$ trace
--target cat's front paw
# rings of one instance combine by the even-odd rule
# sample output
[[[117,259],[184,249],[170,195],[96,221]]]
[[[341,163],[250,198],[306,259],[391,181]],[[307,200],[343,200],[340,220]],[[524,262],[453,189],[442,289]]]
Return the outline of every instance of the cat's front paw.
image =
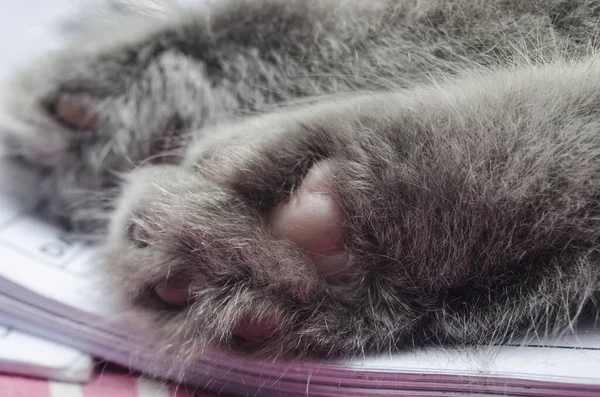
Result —
[[[343,212],[328,188],[332,167],[327,160],[314,165],[291,196],[265,212],[251,206],[234,191],[207,180],[192,171],[179,166],[156,166],[140,170],[130,176],[130,183],[115,215],[103,261],[116,286],[135,309],[150,315],[152,325],[167,342],[162,346],[173,346],[191,358],[207,345],[225,345],[240,350],[260,351],[267,354],[338,354],[361,348],[365,341],[352,340],[353,335],[367,336],[363,325],[356,323],[364,289],[359,285],[360,273],[353,267],[351,255],[346,251]],[[193,351],[185,351],[185,346],[197,346]]]
[[[115,155],[126,158],[125,154],[116,152],[115,137],[120,131],[117,121],[116,112],[118,105],[108,72],[101,70],[108,69],[109,60],[95,61],[96,53],[83,54],[72,47],[46,57],[20,71],[5,82],[0,105],[0,147],[3,151],[2,166],[2,179],[7,181],[9,191],[15,192],[20,197],[34,198],[43,208],[46,215],[78,231],[92,231],[106,222],[105,214],[108,198],[118,179],[119,163]],[[121,148],[128,137],[122,136]]]
[[[3,173],[6,179],[21,196],[34,196],[44,205],[46,213],[65,222],[79,232],[104,228],[106,217],[118,192],[122,174],[142,165],[150,163],[174,163],[180,160],[179,149],[186,138],[186,130],[202,127],[206,116],[204,96],[206,92],[204,72],[201,66],[178,54],[158,54],[142,67],[138,67],[123,57],[123,53],[136,53],[144,48],[144,42],[134,44],[123,42],[104,48],[77,46],[56,54],[15,76],[5,88],[0,109],[0,146],[3,151]]]
[[[102,115],[102,103],[100,99],[88,93],[82,92],[57,92],[46,95],[32,88],[15,84],[15,88],[6,94],[12,97],[4,100],[0,117],[0,144],[2,148],[2,178],[5,189],[16,194],[21,198],[26,197],[45,207],[49,215],[61,221],[67,221],[71,226],[84,220],[91,226],[96,215],[102,211],[101,189],[113,187],[103,176],[105,163],[101,149],[107,142],[98,135]]]

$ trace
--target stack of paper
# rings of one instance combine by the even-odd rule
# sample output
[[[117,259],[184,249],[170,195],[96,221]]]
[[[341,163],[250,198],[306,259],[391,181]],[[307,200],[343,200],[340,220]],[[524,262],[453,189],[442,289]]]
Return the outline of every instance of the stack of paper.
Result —
[[[220,352],[209,352],[182,376],[188,382],[205,388],[243,394],[252,394],[257,391],[268,394],[304,395],[308,393],[346,396],[351,395],[385,395],[402,390],[416,394],[445,395],[449,393],[476,392],[484,394],[543,396],[600,396],[600,329],[587,329],[557,340],[523,346],[483,347],[466,351],[432,350],[333,362],[269,362],[231,356]],[[123,321],[115,322],[116,302],[110,302],[110,293],[102,290],[94,269],[89,266],[92,253],[90,249],[65,237],[61,231],[40,221],[31,213],[19,208],[9,200],[0,200],[0,323],[74,347],[97,357],[161,377],[176,378],[181,374],[173,373],[168,362],[160,362],[143,339],[143,331]]]
[[[53,379],[68,382],[85,382],[92,379],[93,371],[93,361],[89,355],[77,350],[24,333],[0,324],[0,372]]]

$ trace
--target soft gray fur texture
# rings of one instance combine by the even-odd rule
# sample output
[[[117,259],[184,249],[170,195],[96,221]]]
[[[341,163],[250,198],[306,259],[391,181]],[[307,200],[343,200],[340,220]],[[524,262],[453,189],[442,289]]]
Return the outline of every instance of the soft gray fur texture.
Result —
[[[147,314],[164,347],[184,358],[195,358],[208,343],[269,355],[345,356],[438,343],[456,344],[495,343],[517,336],[552,333],[571,328],[582,315],[596,315],[600,283],[600,67],[597,57],[600,0],[222,0],[194,11],[173,11],[165,18],[93,29],[70,47],[33,65],[4,90],[6,167],[29,178],[15,177],[19,190],[40,196],[48,213],[81,232],[106,236],[101,264],[114,286],[135,311]],[[332,162],[331,190],[344,212],[346,247],[354,273],[342,283],[328,283],[296,245],[269,234],[265,213],[292,193],[311,165],[323,158]],[[163,304],[151,291],[173,277],[190,279],[193,302],[184,309]],[[280,327],[270,339],[252,342],[234,336],[235,325],[244,318],[276,320]],[[94,120],[82,128],[57,114],[57,104],[64,99],[81,103]]]

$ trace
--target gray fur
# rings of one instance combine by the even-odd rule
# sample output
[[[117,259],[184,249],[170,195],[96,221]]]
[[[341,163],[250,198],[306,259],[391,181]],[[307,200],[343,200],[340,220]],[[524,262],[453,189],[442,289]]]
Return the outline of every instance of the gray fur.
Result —
[[[11,120],[4,132],[10,167],[27,170],[40,180],[31,185],[52,213],[77,229],[103,236],[107,218],[112,217],[101,263],[116,289],[137,311],[149,314],[166,350],[193,359],[209,342],[270,355],[345,355],[392,350],[428,343],[496,343],[517,336],[560,332],[573,326],[582,314],[598,314],[600,214],[600,66],[596,57],[600,1],[380,0],[367,2],[356,0],[226,0],[194,12],[181,12],[151,24],[135,23],[86,38],[21,74],[7,93],[6,109]],[[321,279],[304,253],[289,242],[270,236],[264,213],[291,193],[312,163],[325,158],[333,161],[332,189],[345,214],[346,247],[355,274],[343,285],[330,285]],[[98,129],[76,131],[60,122],[52,111],[58,98],[82,93],[94,96],[101,121]],[[174,275],[191,279],[195,303],[181,311],[164,306],[150,291]],[[259,343],[235,339],[232,327],[243,317],[277,319],[281,327],[277,336]],[[51,167],[20,155],[33,147],[53,159]]]

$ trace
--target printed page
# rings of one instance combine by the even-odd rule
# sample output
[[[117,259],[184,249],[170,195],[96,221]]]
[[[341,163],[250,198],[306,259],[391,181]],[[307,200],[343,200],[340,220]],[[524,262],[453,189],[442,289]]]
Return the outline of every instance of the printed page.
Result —
[[[6,196],[0,196],[0,280],[0,290],[7,294],[11,291],[12,295],[32,304],[37,304],[51,311],[53,306],[65,306],[95,314],[105,314],[110,311],[108,297],[99,296],[98,286],[99,281],[95,276],[91,266],[92,248],[86,246],[55,226],[41,221],[37,218],[33,209],[20,207],[18,203]]]
[[[69,279],[60,276],[55,272],[44,272],[39,269],[63,269],[60,271],[73,271],[79,262],[77,256],[87,262],[85,251],[82,247],[74,248],[73,244],[60,238],[61,234],[51,233],[52,228],[39,223],[32,231],[28,229],[32,220],[27,215],[27,208],[22,208],[7,197],[0,196],[0,266],[5,270],[2,274],[7,278],[0,277],[0,293],[8,289],[5,285],[11,272],[17,277],[10,277],[14,281],[24,281],[22,292],[24,296],[33,297],[30,287],[48,297],[62,297],[62,301],[77,302],[69,295],[64,296],[56,291],[65,291],[59,286],[71,283]],[[40,338],[0,324],[0,367],[0,372],[39,377],[72,382],[85,382],[91,379],[94,366],[91,356],[79,350]],[[4,320],[0,313],[0,323]],[[35,266],[27,266],[31,262]]]

